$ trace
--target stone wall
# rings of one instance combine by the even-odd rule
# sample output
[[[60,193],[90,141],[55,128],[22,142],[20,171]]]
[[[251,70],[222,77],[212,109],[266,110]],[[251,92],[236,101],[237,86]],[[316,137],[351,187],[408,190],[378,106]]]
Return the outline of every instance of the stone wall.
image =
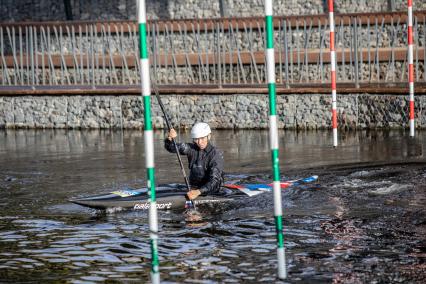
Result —
[[[2,96],[0,100],[0,128],[70,128],[74,129],[87,128],[124,128],[128,129],[143,128],[143,106],[139,96],[20,96],[10,97]],[[259,129],[268,127],[268,95],[263,95],[245,94],[247,95],[162,95],[163,102],[174,125],[180,128],[189,128],[197,121],[206,121],[214,128],[235,129]],[[407,96],[395,95],[347,94],[338,96],[338,113],[339,127],[348,129],[389,128],[404,128],[408,126],[408,105]],[[279,118],[278,128],[293,129],[330,129],[330,117],[331,95],[311,94],[277,95],[277,111]],[[418,95],[416,99],[416,125],[420,128],[426,128],[426,95]],[[153,96],[152,113],[154,128],[166,128],[160,108]]]
[[[0,21],[60,21],[67,20],[63,0],[18,0],[1,0],[0,5]],[[212,18],[222,16],[220,6],[221,0],[146,0],[148,19]],[[70,0],[73,20],[136,20],[136,0],[119,0],[115,1],[97,0]],[[407,0],[379,0],[375,1],[359,0],[341,0],[335,2],[335,12],[340,13],[369,12],[381,12],[395,10],[406,10]],[[322,14],[327,12],[327,0],[275,0],[274,5],[274,15],[303,15]],[[249,0],[245,1],[233,0],[223,0],[223,16],[236,17],[263,16],[264,11],[264,0]],[[414,10],[426,10],[426,1],[413,1]],[[395,3],[393,8],[391,3]]]

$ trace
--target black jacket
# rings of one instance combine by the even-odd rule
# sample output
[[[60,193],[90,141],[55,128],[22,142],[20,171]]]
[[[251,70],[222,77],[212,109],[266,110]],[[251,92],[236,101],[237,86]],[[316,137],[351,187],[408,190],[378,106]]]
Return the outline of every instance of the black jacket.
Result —
[[[223,183],[223,176],[224,160],[222,152],[209,143],[204,150],[200,150],[196,144],[192,143],[177,143],[179,153],[187,156],[190,170],[189,179],[190,186],[199,189],[203,195],[218,193]],[[165,138],[165,149],[172,153],[176,153],[176,150],[172,141]]]

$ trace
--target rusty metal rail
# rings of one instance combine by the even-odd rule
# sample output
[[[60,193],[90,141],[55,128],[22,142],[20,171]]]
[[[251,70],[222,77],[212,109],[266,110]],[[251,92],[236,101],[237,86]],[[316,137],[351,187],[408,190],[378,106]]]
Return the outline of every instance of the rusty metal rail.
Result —
[[[70,86],[6,86],[0,87],[0,94],[6,96],[37,95],[109,95],[113,96],[122,95],[140,95],[141,89],[140,85],[117,85],[113,86],[107,85],[101,85],[93,87],[84,85],[74,85]],[[243,84],[235,84],[223,86],[210,84],[208,85],[198,85],[195,87],[183,85],[170,85],[158,87],[158,91],[163,94],[200,94],[221,95],[244,94],[268,94],[268,89],[266,84],[259,85]],[[377,84],[365,83],[358,86],[348,83],[341,83],[336,85],[340,95],[357,93],[378,94],[407,94],[407,83],[385,84]],[[276,94],[330,94],[330,89],[329,84],[291,84],[289,89],[285,84],[277,84]],[[426,83],[418,83],[416,86],[416,94],[426,94]]]
[[[137,28],[134,22],[127,21],[115,22],[58,22],[36,23],[0,23],[0,92],[9,94],[11,89],[43,92],[54,89],[61,90],[113,90],[119,89],[123,92],[140,84],[138,54],[139,50]],[[263,18],[236,18],[226,19],[151,21],[148,26],[152,77],[163,91],[200,89],[210,93],[228,91],[237,86],[236,91],[252,89],[257,92],[256,86],[265,84],[265,73],[264,44],[265,34]],[[338,83],[361,89],[373,84],[391,90],[407,82],[406,13],[347,14],[336,16],[336,44]],[[274,19],[276,50],[276,79],[282,88],[301,88],[312,91],[311,85],[321,86],[329,81],[328,17],[324,15],[297,17],[278,17]],[[414,54],[416,84],[426,83],[426,11],[416,11],[414,16],[415,49]]]
[[[216,29],[217,24],[224,25],[224,31],[228,31],[229,27],[239,25],[240,29],[243,30],[243,24],[252,25],[254,29],[261,28],[256,25],[264,20],[263,17],[245,17],[243,18],[225,18],[203,19],[185,19],[163,20],[149,20],[147,24],[148,29],[152,29],[154,25],[158,31],[163,32],[167,29],[177,31],[180,27],[187,26],[187,32],[198,32],[196,27],[201,26],[211,32]],[[109,21],[105,22],[93,21],[84,21],[60,22],[56,21],[46,22],[28,22],[0,22],[0,27],[7,28],[15,28],[16,32],[20,28],[24,29],[25,27],[30,26],[36,29],[36,31],[40,31],[44,28],[50,27],[52,32],[54,27],[58,29],[60,28],[64,29],[74,27],[77,31],[80,27],[89,26],[95,26],[98,31],[103,27],[109,27],[112,34],[121,32],[128,33],[133,32],[137,27],[136,21]],[[353,18],[357,18],[358,22],[365,25],[372,23],[377,19],[382,19],[384,24],[390,24],[397,21],[406,22],[407,18],[407,13],[403,12],[378,12],[374,13],[357,13],[335,14],[335,21],[337,24],[350,25]],[[280,16],[274,16],[274,27],[278,28],[284,19],[288,25],[295,26],[304,22],[312,22],[313,27],[328,24],[328,15],[322,15]],[[412,14],[422,22],[426,16],[426,11],[414,11]],[[115,26],[122,26],[122,29],[116,31]]]
[[[206,64],[212,65],[216,64],[214,54],[181,54],[171,55],[162,53],[158,55],[159,66],[173,66],[174,63],[178,66],[184,66],[188,64],[192,66],[198,65],[199,57],[206,58]],[[240,59],[243,64],[250,64],[253,57],[257,64],[265,64],[264,52],[260,51],[251,52],[247,51],[242,51],[230,53],[224,52],[224,64],[238,64]],[[37,55],[35,61],[40,62],[38,66],[48,68],[52,66],[59,69],[63,64],[70,68],[74,67],[74,59],[73,55]],[[96,55],[95,61],[100,62],[104,59],[106,67],[124,68],[124,66],[131,68],[137,67],[137,62],[132,55],[127,55],[123,56],[106,54],[107,55]],[[308,63],[316,63],[319,57],[322,56],[323,63],[330,63],[330,53],[325,53],[321,54],[322,50],[317,49],[304,50],[299,53],[296,50],[289,54],[290,60],[297,61],[298,56],[308,59]],[[407,54],[406,48],[399,47],[394,49],[388,48],[380,48],[376,58],[380,62],[387,62],[393,58],[396,61],[402,61],[406,60]],[[362,58],[363,62],[368,62],[368,57],[373,58],[377,55],[375,50],[362,49],[358,51]],[[344,62],[344,58],[349,58],[351,54],[349,48],[336,52],[336,62],[340,63]],[[32,58],[28,58],[27,55],[22,55],[23,66],[30,68]],[[8,67],[12,68],[14,64],[14,56],[5,56],[5,62]],[[87,57],[83,57],[80,65],[85,68],[89,68],[91,63]],[[425,56],[424,47],[418,48],[418,60],[424,60]],[[274,52],[276,58],[287,56],[282,52]],[[112,59],[110,60],[105,60],[105,57]],[[121,65],[125,61],[125,64]]]

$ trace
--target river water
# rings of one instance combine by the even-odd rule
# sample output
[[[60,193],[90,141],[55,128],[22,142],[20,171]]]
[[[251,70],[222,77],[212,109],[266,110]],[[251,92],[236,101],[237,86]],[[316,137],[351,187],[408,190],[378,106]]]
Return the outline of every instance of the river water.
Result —
[[[363,131],[340,133],[339,146],[333,149],[331,133],[327,131],[296,132],[280,131],[280,159],[282,180],[319,174],[319,181],[283,191],[284,232],[289,283],[424,283],[426,276],[426,132],[417,132],[416,138],[409,138],[406,131]],[[114,283],[149,282],[150,254],[147,213],[143,211],[127,211],[108,214],[69,203],[68,199],[130,187],[144,187],[145,181],[143,131],[127,131],[5,130],[0,132],[0,283]],[[272,194],[264,193],[233,205],[200,212],[201,220],[193,222],[180,212],[159,211],[159,247],[161,279],[166,283],[266,283],[277,282],[276,244]],[[213,143],[225,152],[226,180],[234,182],[263,182],[271,180],[270,157],[267,131],[222,131],[214,131]],[[155,132],[156,179],[158,183],[182,182],[177,159],[162,148],[163,131]],[[178,135],[183,140],[189,140],[189,133],[183,132]]]

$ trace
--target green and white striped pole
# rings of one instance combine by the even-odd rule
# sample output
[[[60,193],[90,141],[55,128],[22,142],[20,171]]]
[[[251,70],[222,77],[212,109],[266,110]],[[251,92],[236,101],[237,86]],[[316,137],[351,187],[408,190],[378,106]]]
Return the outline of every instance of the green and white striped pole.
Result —
[[[266,37],[266,52],[267,74],[269,97],[269,130],[271,154],[272,158],[273,178],[274,210],[274,215],[276,228],[277,240],[278,270],[278,277],[281,279],[285,279],[287,275],[285,259],[285,253],[283,236],[282,213],[281,192],[280,181],[279,158],[278,130],[277,127],[276,102],[275,66],[273,27],[273,17],[272,0],[265,0],[265,7]]]
[[[138,0],[138,25],[139,23],[140,53],[141,79],[142,95],[144,107],[144,135],[145,155],[146,159],[145,163],[147,172],[147,186],[149,190],[150,197],[149,220],[151,255],[151,283],[160,283],[158,250],[158,224],[156,200],[155,183],[154,151],[153,134],[151,115],[151,96],[150,81],[149,64],[147,43],[146,36],[146,15],[145,0]]]

